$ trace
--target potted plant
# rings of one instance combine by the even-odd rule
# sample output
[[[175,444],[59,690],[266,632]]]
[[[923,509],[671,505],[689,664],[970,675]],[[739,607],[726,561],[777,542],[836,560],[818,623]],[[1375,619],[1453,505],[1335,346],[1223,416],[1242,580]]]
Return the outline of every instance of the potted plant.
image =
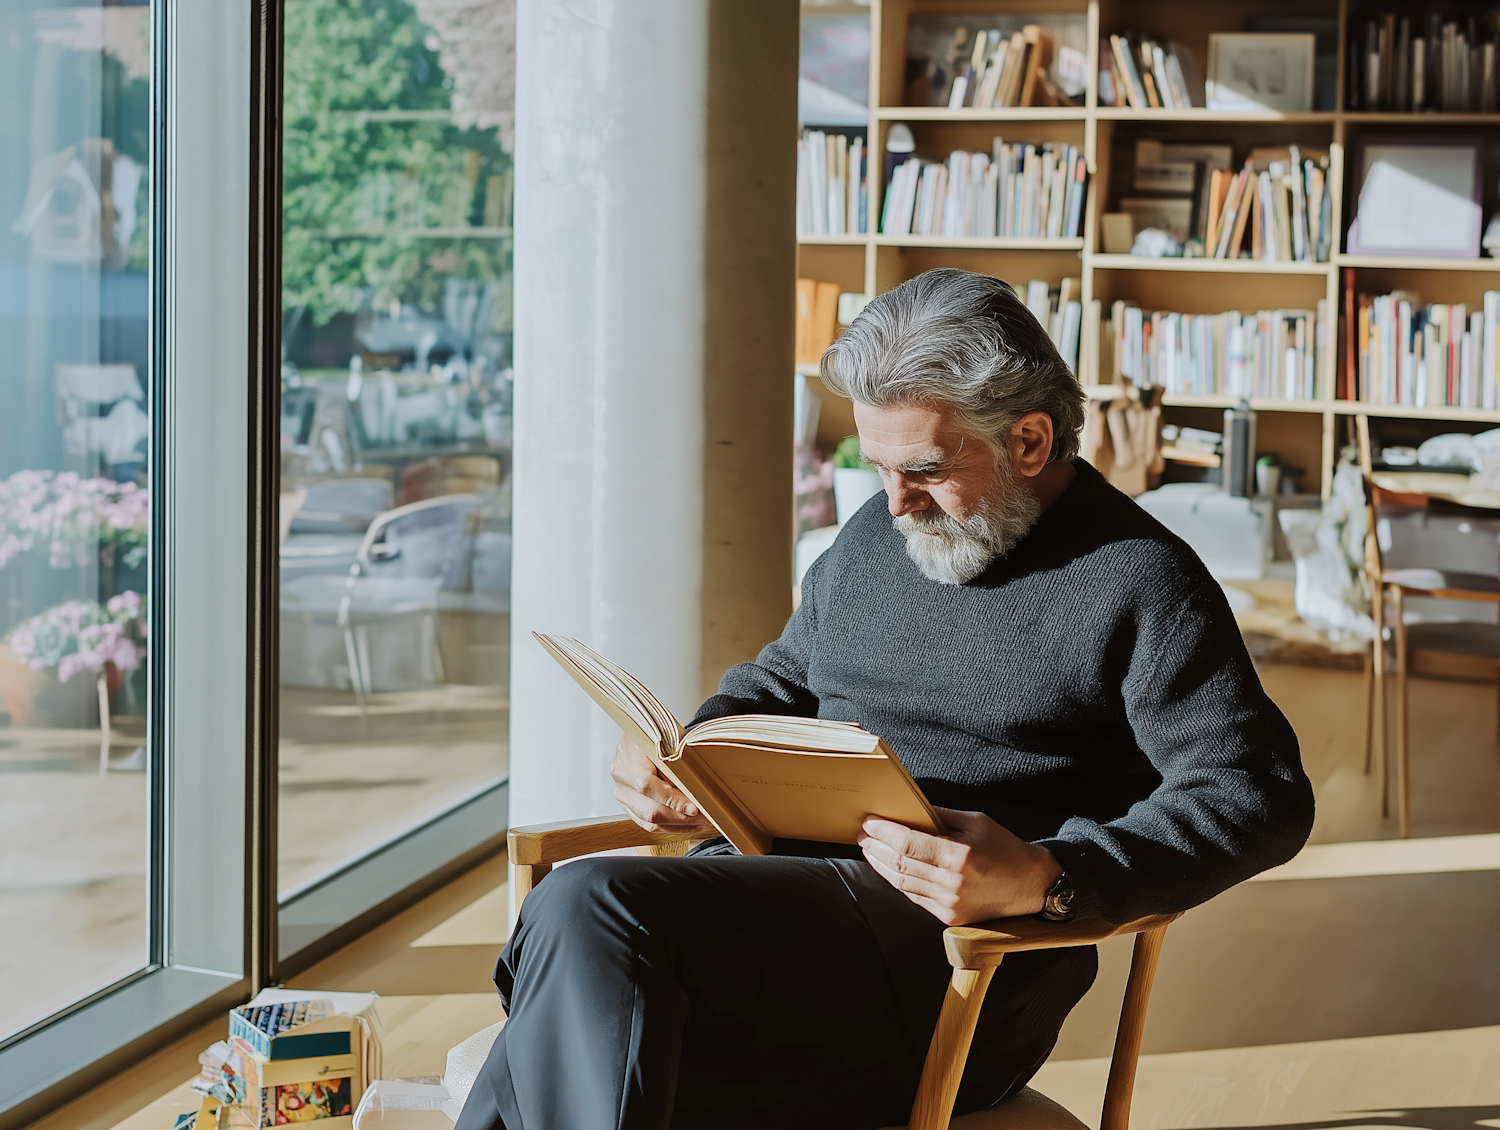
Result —
[[[832,456],[835,502],[838,522],[840,526],[846,523],[868,499],[882,489],[878,473],[862,459],[858,436],[847,436],[839,443]]]
[[[40,712],[57,713],[59,708],[77,716],[90,697],[97,697],[102,737],[101,768],[107,765],[110,704],[128,671],[138,666],[145,657],[148,628],[140,595],[130,590],[103,602],[70,599],[17,624],[4,639],[5,661],[0,667],[0,693],[15,724],[32,725]],[[83,692],[73,691],[69,684],[78,675],[94,675],[94,696],[87,696],[88,678],[82,679]]]

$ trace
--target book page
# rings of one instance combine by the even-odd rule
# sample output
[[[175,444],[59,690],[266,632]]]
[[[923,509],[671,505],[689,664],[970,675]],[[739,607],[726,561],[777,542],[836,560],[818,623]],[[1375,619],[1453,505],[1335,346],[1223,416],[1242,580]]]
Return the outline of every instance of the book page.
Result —
[[[575,639],[532,633],[541,644],[669,780],[701,810],[719,832],[744,855],[761,855],[770,851],[770,836],[739,808],[736,801],[695,766],[681,763],[681,741],[685,732],[668,710],[634,677]]]

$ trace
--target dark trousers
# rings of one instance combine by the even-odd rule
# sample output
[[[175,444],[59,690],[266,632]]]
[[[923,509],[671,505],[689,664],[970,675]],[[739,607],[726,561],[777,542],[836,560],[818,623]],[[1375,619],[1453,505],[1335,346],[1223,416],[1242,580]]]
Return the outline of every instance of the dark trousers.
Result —
[[[682,858],[610,857],[578,861],[554,870],[528,897],[515,931],[501,954],[495,978],[509,1017],[471,1093],[455,1130],[733,1130],[739,1128],[858,1130],[905,1125],[951,970],[943,954],[941,923],[889,886],[863,860],[707,855]],[[1001,964],[987,996],[959,1096],[959,1112],[989,1106],[1024,1086],[1049,1054],[1066,1014],[1089,987],[1097,970],[1096,952],[1091,948],[1012,954]]]

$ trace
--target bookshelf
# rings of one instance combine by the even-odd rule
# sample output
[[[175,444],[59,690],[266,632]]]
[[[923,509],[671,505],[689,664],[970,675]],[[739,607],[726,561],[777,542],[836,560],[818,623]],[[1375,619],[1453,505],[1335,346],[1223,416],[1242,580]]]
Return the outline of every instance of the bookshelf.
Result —
[[[952,266],[989,273],[1016,284],[1042,278],[1055,288],[1065,276],[1080,279],[1085,316],[1098,299],[1106,317],[1116,298],[1148,308],[1205,314],[1328,304],[1339,320],[1322,361],[1336,375],[1344,364],[1343,285],[1345,269],[1353,269],[1357,291],[1375,294],[1413,288],[1425,302],[1462,302],[1476,310],[1486,289],[1500,289],[1500,259],[1458,260],[1344,255],[1352,177],[1344,159],[1364,133],[1425,135],[1437,130],[1487,135],[1484,216],[1496,209],[1496,150],[1500,150],[1500,114],[1347,111],[1346,51],[1358,18],[1386,7],[1345,0],[1090,0],[869,0],[871,51],[869,85],[870,227],[878,227],[883,192],[887,133],[898,122],[912,130],[919,155],[941,159],[954,149],[987,150],[997,133],[1006,141],[1065,142],[1082,148],[1090,176],[1080,240],[954,239],[880,234],[812,237],[799,241],[799,274],[836,281],[845,288],[876,295],[931,267]],[[1292,144],[1329,150],[1334,242],[1328,263],[1198,259],[1154,259],[1102,253],[1099,217],[1120,194],[1111,183],[1111,159],[1141,138],[1234,145],[1236,167],[1250,147]],[[1209,34],[1240,31],[1255,16],[1313,16],[1338,20],[1338,50],[1335,109],[1296,113],[1222,113],[1205,110],[1141,110],[1098,105],[1099,37],[1129,31],[1171,38],[1185,44],[1205,71]],[[1006,13],[1084,20],[1089,81],[1081,107],[960,109],[903,106],[907,20],[917,14]],[[1500,411],[1404,407],[1337,400],[1335,379],[1311,401],[1252,400],[1261,415],[1261,446],[1304,468],[1303,488],[1328,493],[1338,448],[1348,441],[1351,415],[1362,413],[1402,429],[1477,430],[1500,425]],[[1207,427],[1233,401],[1227,396],[1166,395],[1162,401],[1168,421]],[[1079,375],[1093,397],[1110,398],[1121,390],[1099,381],[1098,357],[1083,346]],[[853,419],[827,396],[828,435]],[[808,5],[804,12],[827,12],[827,6]]]

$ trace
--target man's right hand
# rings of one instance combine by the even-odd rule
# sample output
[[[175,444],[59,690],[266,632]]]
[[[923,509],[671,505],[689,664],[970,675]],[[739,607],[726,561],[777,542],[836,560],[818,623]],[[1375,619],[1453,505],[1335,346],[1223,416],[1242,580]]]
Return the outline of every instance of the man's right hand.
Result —
[[[629,816],[642,828],[649,831],[678,832],[715,836],[719,833],[692,801],[657,771],[651,760],[626,737],[622,736],[609,772],[615,783],[615,796]]]

